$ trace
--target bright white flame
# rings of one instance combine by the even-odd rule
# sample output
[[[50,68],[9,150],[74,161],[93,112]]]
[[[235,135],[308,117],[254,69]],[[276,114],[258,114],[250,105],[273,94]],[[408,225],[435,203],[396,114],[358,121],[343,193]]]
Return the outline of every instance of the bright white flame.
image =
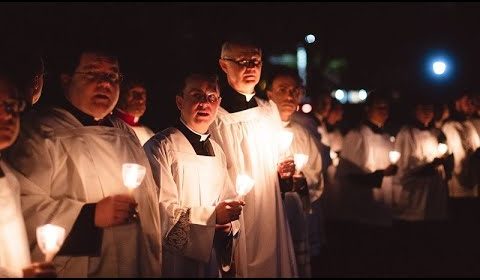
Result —
[[[343,90],[339,89],[335,91],[335,98],[340,101],[344,99],[345,97],[345,92]]]
[[[237,177],[236,182],[236,191],[239,196],[243,196],[245,195],[253,188],[254,184],[255,183],[253,179],[247,175],[243,174],[239,174]]]
[[[314,35],[313,34],[309,34],[305,37],[305,41],[310,44],[315,42],[315,38],[316,39]]]
[[[390,151],[389,153],[389,157],[390,161],[392,164],[396,164],[398,161],[400,157],[400,153],[397,151]]]
[[[438,75],[443,75],[446,70],[446,64],[444,62],[440,61],[435,61],[437,62],[434,62],[432,67],[435,74]]]
[[[300,172],[303,168],[307,162],[309,158],[309,156],[304,154],[294,154],[294,160],[295,166],[297,173],[301,173]]]
[[[302,108],[302,112],[306,113],[310,113],[312,110],[313,109],[311,105],[306,103],[307,104],[303,104],[301,110]]]
[[[64,241],[65,235],[65,228],[51,224],[45,224],[45,225],[37,227],[36,232],[37,241],[38,245],[41,250],[45,255],[45,261],[48,262],[52,261],[54,255],[58,252],[62,245]]]
[[[336,151],[330,150],[330,154],[329,152],[330,156],[330,158],[333,160],[337,158],[338,158],[338,153],[334,152]]]
[[[395,137],[393,136],[391,136],[389,140],[390,140],[390,142],[394,143],[395,141]]]
[[[367,92],[363,89],[362,89],[360,90],[359,90],[358,94],[358,98],[363,101],[364,99],[365,101],[368,95]]]
[[[440,157],[444,155],[448,150],[448,146],[447,145],[443,143],[439,143],[437,148],[438,156],[440,156]]]
[[[280,148],[282,153],[286,152],[290,147],[291,144],[293,140],[293,133],[289,131],[283,130],[280,133],[280,138],[279,136],[280,142]]]
[[[141,183],[142,182],[146,172],[146,168],[144,166],[134,163],[124,163],[122,166],[122,172],[123,182],[124,184],[130,191],[138,187]]]

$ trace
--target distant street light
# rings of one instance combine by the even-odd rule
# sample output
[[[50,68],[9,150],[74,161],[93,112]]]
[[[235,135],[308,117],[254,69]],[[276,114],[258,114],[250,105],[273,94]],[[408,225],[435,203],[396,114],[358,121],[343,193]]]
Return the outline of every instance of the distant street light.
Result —
[[[433,72],[437,75],[443,75],[445,73],[446,69],[447,66],[446,66],[445,62],[441,61],[435,61],[432,66]]]
[[[305,37],[305,41],[309,44],[310,44],[314,43],[316,38],[315,37],[313,34],[309,34]]]

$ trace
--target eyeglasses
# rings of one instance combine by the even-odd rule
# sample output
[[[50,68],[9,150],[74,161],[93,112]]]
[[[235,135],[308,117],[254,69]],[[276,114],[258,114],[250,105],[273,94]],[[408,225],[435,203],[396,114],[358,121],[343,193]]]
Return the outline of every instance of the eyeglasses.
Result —
[[[194,92],[190,92],[188,95],[194,102],[199,103],[208,102],[212,104],[214,104],[218,102],[221,98],[218,94],[214,93],[206,93],[202,91],[192,91]]]
[[[95,81],[105,81],[110,82],[114,84],[119,84],[123,79],[123,75],[119,73],[114,73],[94,72],[74,72],[74,74],[77,74],[84,75],[87,80],[92,82]]]
[[[262,60],[258,59],[243,59],[237,60],[230,58],[221,58],[224,60],[228,61],[233,62],[239,66],[244,67],[251,68],[259,66],[262,64]]]
[[[14,99],[8,99],[0,103],[5,113],[9,114],[10,115],[16,115],[24,111],[25,107],[26,107],[26,103],[24,100]]]
[[[298,86],[296,87],[278,87],[275,91],[282,95],[292,94],[294,96],[292,97],[298,98],[304,92],[304,88],[302,86]]]

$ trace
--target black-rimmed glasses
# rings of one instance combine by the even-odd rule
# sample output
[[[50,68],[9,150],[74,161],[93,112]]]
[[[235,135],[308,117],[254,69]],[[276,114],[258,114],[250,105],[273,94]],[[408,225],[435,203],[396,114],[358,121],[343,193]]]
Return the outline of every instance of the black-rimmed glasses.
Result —
[[[123,75],[119,73],[115,73],[95,72],[74,72],[74,74],[79,74],[84,76],[87,80],[92,81],[105,81],[110,82],[115,84],[119,84],[123,79]]]
[[[206,93],[202,91],[192,91],[194,92],[190,92],[188,95],[194,102],[199,103],[208,102],[212,104],[214,104],[218,102],[221,98],[218,94],[214,93]]]
[[[231,58],[221,58],[224,60],[228,61],[233,62],[238,65],[242,67],[245,67],[250,68],[259,66],[262,64],[262,60],[258,59],[242,59],[238,60]]]

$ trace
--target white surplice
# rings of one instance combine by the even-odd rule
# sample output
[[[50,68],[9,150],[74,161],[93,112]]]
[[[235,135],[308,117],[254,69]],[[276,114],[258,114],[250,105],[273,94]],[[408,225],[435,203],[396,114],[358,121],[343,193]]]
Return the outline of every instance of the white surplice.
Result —
[[[131,126],[127,124],[135,133],[139,140],[141,145],[143,146],[154,134],[152,130],[146,126],[142,125]]]
[[[218,203],[226,199],[233,199],[236,195],[235,191],[228,175],[225,156],[218,144],[210,140],[215,156],[207,156],[197,155],[187,138],[177,128],[169,128],[157,134],[143,146],[151,164],[154,177],[160,189],[160,205],[162,220],[162,236],[164,241],[163,260],[163,277],[218,277],[220,267],[216,259],[215,255],[231,255],[227,247],[219,251],[213,251],[216,221],[216,215],[215,208]],[[232,223],[234,236],[238,231],[240,223],[236,221]]]
[[[401,156],[398,162],[398,172],[394,178],[394,189],[396,205],[395,214],[399,219],[410,221],[435,220],[447,219],[447,205],[448,187],[445,177],[445,173],[442,165],[436,167],[436,168],[426,172],[420,172],[420,170],[430,163],[437,157],[443,156],[438,153],[438,141],[434,133],[430,129],[422,130],[410,126],[406,126],[401,129],[397,135],[395,144],[396,150],[400,152]]]
[[[4,173],[5,177],[0,178],[0,277],[23,277],[22,269],[30,265],[30,255],[27,236],[26,234],[25,225],[20,205],[20,187],[18,181],[13,173],[3,161],[0,161],[0,166]]]
[[[19,177],[21,189],[21,199],[33,260],[41,262],[44,258],[36,242],[35,231],[38,226],[49,223],[61,226],[65,229],[68,236],[83,206],[87,203],[95,203],[108,196],[127,192],[127,188],[123,185],[122,172],[122,164],[129,162],[137,163],[146,167],[146,174],[142,183],[133,193],[138,204],[139,220],[133,223],[105,228],[103,234],[100,257],[76,256],[56,256],[53,261],[60,277],[118,277],[159,276],[161,268],[160,223],[157,189],[151,173],[150,166],[143,150],[133,132],[119,119],[111,118],[114,127],[98,126],[84,126],[65,109],[54,108],[32,115],[22,123],[22,131],[19,138],[9,154],[9,161],[16,170],[23,175]]]
[[[443,126],[442,130],[446,137],[448,146],[454,157],[454,168],[451,180],[449,180],[449,197],[478,197],[479,195],[478,184],[479,186],[478,175],[479,166],[475,166],[474,161],[470,160],[474,151],[480,147],[480,138],[473,124],[469,120],[461,121],[447,121]]]
[[[344,139],[342,151],[336,175],[340,190],[343,209],[342,207],[341,217],[355,222],[380,226],[390,226],[392,223],[392,215],[391,211],[393,203],[392,177],[384,177],[379,188],[369,188],[359,185],[353,180],[349,178],[350,175],[359,174],[368,174],[380,169],[385,169],[390,165],[389,158],[389,153],[394,147],[387,134],[374,133],[371,128],[365,125],[361,125],[358,129],[351,130]]]
[[[217,117],[210,130],[213,139],[222,147],[226,156],[230,177],[234,182],[239,174],[245,174],[253,178],[255,184],[252,190],[245,197],[246,204],[243,209],[245,235],[241,235],[236,253],[237,277],[293,277],[297,275],[295,257],[290,233],[279,189],[277,170],[279,159],[278,133],[282,128],[278,110],[273,101],[267,102],[257,98],[258,107],[232,113],[220,108]]]

